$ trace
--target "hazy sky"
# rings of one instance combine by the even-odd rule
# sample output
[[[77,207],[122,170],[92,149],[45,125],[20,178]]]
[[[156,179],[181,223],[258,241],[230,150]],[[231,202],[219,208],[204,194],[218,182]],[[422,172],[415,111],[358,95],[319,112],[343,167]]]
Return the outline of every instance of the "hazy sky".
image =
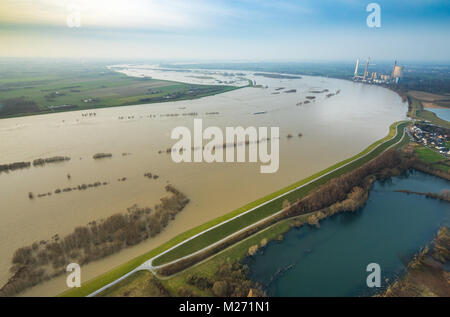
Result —
[[[375,1],[353,0],[151,0],[0,0],[0,56],[33,57],[93,57],[191,60],[288,61],[352,60],[357,57],[364,58],[368,56],[378,60],[450,61],[450,0],[387,0]],[[366,7],[371,2],[377,2],[381,8],[381,28],[369,28],[366,23],[367,16]],[[82,26],[70,28],[67,23],[69,16],[75,16],[78,8]]]

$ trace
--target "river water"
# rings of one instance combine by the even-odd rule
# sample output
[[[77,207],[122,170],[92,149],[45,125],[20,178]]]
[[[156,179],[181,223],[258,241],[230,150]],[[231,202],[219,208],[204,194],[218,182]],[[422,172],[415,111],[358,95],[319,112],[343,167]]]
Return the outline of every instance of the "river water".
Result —
[[[386,287],[389,281],[402,274],[406,265],[417,251],[431,241],[440,226],[450,226],[450,205],[446,202],[426,198],[426,197],[395,192],[395,190],[406,189],[419,192],[432,192],[439,193],[444,189],[450,189],[450,182],[414,170],[408,177],[397,177],[382,183],[377,181],[374,185],[366,205],[356,212],[341,213],[321,222],[320,228],[306,226],[287,232],[282,243],[272,242],[261,252],[254,257],[246,260],[250,267],[252,279],[261,283],[265,288],[269,296],[367,296],[372,295],[381,289],[367,287],[366,279],[369,274],[365,269],[369,263],[378,263],[381,268],[381,288]]]
[[[82,267],[82,280],[88,280],[155,247],[178,234],[306,177],[359,152],[376,140],[385,136],[391,123],[405,118],[407,107],[398,95],[384,88],[341,80],[306,76],[300,79],[271,78],[256,76],[252,73],[234,71],[234,75],[222,74],[230,82],[240,84],[249,79],[262,86],[239,89],[226,93],[194,100],[50,114],[0,120],[0,164],[59,155],[70,156],[71,160],[63,163],[0,174],[0,285],[4,284],[10,276],[9,269],[13,252],[18,248],[57,234],[61,236],[70,232],[77,226],[120,212],[133,205],[152,206],[164,195],[164,185],[170,182],[190,198],[191,202],[159,236],[107,258]],[[193,127],[193,117],[182,114],[196,112],[203,121],[203,126],[217,126],[223,128],[230,126],[280,126],[280,168],[276,174],[260,174],[260,163],[174,163],[168,154],[158,154],[159,149],[164,151],[176,142],[169,137],[172,129],[179,126]],[[77,191],[30,200],[27,194],[52,192],[56,189],[104,180],[110,184],[86,191]],[[25,295],[55,295],[65,289],[65,277],[61,276],[27,291]],[[190,74],[181,79],[178,73],[173,78],[184,82],[211,83],[211,74]],[[158,73],[145,68],[138,72],[136,66],[129,69],[129,75],[158,77]],[[93,160],[92,156],[99,152],[113,153],[112,159]],[[142,175],[148,171],[160,175],[159,180],[149,180]],[[296,105],[306,100],[306,96],[316,96],[315,101],[308,104]],[[325,93],[311,93],[325,89],[338,95],[327,98]],[[82,116],[94,111],[97,116]],[[127,73],[127,67],[121,67],[121,71]],[[163,79],[171,79],[170,75],[165,74]],[[117,182],[124,176],[128,181]],[[297,89],[290,94],[283,91]],[[288,139],[286,134],[292,134],[294,138]],[[175,113],[180,116],[165,116]]]

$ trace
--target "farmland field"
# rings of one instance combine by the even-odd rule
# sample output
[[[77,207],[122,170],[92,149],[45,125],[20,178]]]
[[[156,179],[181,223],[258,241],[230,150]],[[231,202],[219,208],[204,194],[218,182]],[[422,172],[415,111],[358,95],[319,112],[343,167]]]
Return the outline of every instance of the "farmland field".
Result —
[[[235,87],[211,85],[198,85],[146,78],[139,78],[131,77],[111,71],[104,66],[86,67],[82,65],[66,64],[54,71],[52,66],[35,64],[32,71],[23,68],[19,65],[13,68],[2,67],[0,73],[0,118],[5,117],[38,114],[60,111],[79,110],[140,104],[198,98],[235,89]]]

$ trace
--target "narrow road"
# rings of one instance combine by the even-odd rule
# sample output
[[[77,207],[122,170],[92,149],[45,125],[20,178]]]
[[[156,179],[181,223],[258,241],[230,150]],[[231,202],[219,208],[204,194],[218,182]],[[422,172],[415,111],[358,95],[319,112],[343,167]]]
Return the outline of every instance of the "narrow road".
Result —
[[[352,163],[365,157],[382,145],[394,139],[398,136],[398,124],[396,127],[396,134],[388,140],[379,144],[365,154],[330,171],[321,175],[314,179],[280,195],[265,202],[242,213],[207,229],[185,240],[150,259],[131,271],[121,277],[90,294],[86,297],[93,297],[112,286],[116,284],[136,272],[142,270],[148,270],[155,274],[156,270],[168,265],[173,264],[180,261],[200,253],[220,243],[225,241],[231,237],[240,233],[248,229],[281,213],[283,209],[246,227],[241,229],[226,237],[200,250],[165,264],[157,266],[153,266],[152,263],[155,259],[167,253],[193,239],[224,224],[244,215],[257,209],[275,200],[287,195],[324,177]],[[380,154],[384,152],[398,144],[402,141],[405,134],[405,128],[402,132],[402,136],[398,141],[387,148],[382,152]]]

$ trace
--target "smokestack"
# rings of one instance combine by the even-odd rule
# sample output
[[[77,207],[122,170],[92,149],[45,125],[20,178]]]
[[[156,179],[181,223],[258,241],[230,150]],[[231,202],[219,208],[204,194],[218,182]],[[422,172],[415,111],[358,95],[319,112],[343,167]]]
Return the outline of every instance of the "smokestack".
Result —
[[[356,78],[358,75],[359,62],[359,58],[358,60],[357,58],[356,65],[354,72],[354,77]]]
[[[368,69],[370,61],[370,57],[368,57],[365,69],[364,75],[364,79],[366,79],[368,76]]]

